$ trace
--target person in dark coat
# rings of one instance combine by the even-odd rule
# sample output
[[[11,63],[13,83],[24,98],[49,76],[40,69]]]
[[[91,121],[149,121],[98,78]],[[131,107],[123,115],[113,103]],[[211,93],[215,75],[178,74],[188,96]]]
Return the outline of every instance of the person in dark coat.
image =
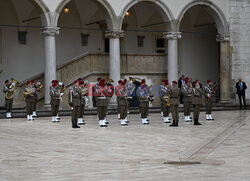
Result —
[[[245,98],[245,91],[247,88],[246,83],[242,81],[242,78],[239,78],[237,84],[236,82],[236,86],[235,86],[237,90],[236,94],[238,94],[238,96],[240,104],[240,109],[242,109],[242,98],[243,100],[245,110],[247,108]]]

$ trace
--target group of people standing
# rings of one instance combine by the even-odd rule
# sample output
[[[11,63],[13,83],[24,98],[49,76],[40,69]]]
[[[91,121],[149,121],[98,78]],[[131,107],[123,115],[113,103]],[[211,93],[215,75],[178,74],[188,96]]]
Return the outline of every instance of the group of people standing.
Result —
[[[118,86],[113,86],[113,80],[100,78],[97,79],[97,83],[90,90],[88,82],[80,78],[74,81],[73,85],[69,87],[68,102],[72,111],[71,122],[72,120],[72,128],[80,128],[80,126],[85,124],[83,117],[85,108],[88,104],[88,100],[87,96],[91,96],[95,97],[98,117],[98,122],[100,127],[107,127],[109,123],[106,118],[108,105],[112,96],[115,95],[117,99],[118,111],[118,118],[122,126],[127,126],[129,122],[126,115],[129,113],[129,102],[136,97],[139,102],[139,109],[141,116],[141,123],[144,125],[149,124],[148,116],[149,102],[154,100],[154,95],[155,91],[152,86],[147,86],[145,78],[139,82],[134,78],[130,77],[129,80],[126,79],[118,81]],[[193,115],[194,125],[202,125],[199,121],[200,110],[202,103],[202,97],[205,97],[206,109],[206,120],[214,120],[212,116],[212,99],[218,84],[212,85],[212,80],[208,80],[206,85],[202,88],[202,86],[198,80],[193,82],[190,78],[182,76],[179,81],[172,81],[170,86],[167,79],[162,80],[162,84],[158,88],[161,104],[161,116],[164,123],[171,123],[170,112],[172,115],[172,122],[171,127],[177,127],[179,122],[179,104],[182,103],[184,108],[184,116],[185,122],[192,122],[191,113],[191,109],[193,105]],[[43,86],[40,82],[33,81],[27,81],[23,94],[26,100],[27,118],[28,121],[32,121],[37,114],[36,113],[37,95]],[[60,103],[66,89],[65,85],[57,80],[52,80],[50,88],[52,120],[53,123],[60,122],[60,119],[58,115]],[[12,118],[11,114],[13,101],[13,96],[19,82],[14,79],[10,81],[6,79],[3,91],[5,93],[6,111],[6,118]],[[246,109],[245,94],[246,84],[240,79],[236,84],[237,92],[241,104],[241,98],[243,98],[244,106]]]

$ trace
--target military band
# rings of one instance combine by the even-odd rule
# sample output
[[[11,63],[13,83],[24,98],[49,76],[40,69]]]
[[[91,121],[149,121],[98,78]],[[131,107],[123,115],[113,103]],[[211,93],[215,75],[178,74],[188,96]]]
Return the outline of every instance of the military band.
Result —
[[[142,124],[149,124],[148,117],[149,101],[154,100],[153,90],[153,86],[148,86],[145,79],[141,80],[138,87],[133,83],[137,80],[129,76],[129,81],[126,79],[118,81],[118,86],[114,87],[113,84],[113,80],[108,78],[104,79],[100,78],[97,79],[98,81],[93,88],[96,102],[98,118],[100,127],[107,127],[108,123],[106,116],[108,103],[115,91],[116,98],[117,96],[118,117],[122,126],[128,125],[127,114],[128,112],[129,100],[133,98],[135,93],[138,98]],[[194,109],[193,113],[194,121],[194,125],[201,125],[199,118],[200,110],[202,103],[202,97],[205,97],[206,109],[206,120],[214,120],[212,116],[212,97],[215,92],[216,86],[212,87],[212,81],[208,80],[206,86],[202,89],[198,80],[192,84],[189,78],[185,78],[185,84],[182,85],[181,90],[177,87],[177,82],[173,80],[171,88],[167,79],[163,79],[162,83],[159,87],[159,91],[161,103],[161,115],[165,123],[171,123],[169,113],[172,112],[173,123],[169,126],[178,126],[179,118],[179,101],[180,95],[183,95],[184,111],[184,116],[185,122],[192,122],[190,115],[191,111],[191,106],[193,103]],[[74,85],[69,88],[68,101],[69,104],[72,109],[72,117],[71,115],[72,128],[79,128],[79,125],[85,124],[83,117],[86,105],[88,104],[88,82],[80,78],[74,82]],[[33,80],[27,82],[25,89],[23,93],[26,102],[27,116],[27,120],[31,121],[36,114],[36,109],[37,95],[40,91],[42,87],[42,84]],[[63,83],[53,79],[50,89],[52,122],[59,122],[59,115],[58,117],[60,103],[63,95],[66,88]],[[3,89],[5,96],[6,119],[11,117],[14,93],[17,88],[16,84],[18,83],[15,79],[11,79],[11,82],[6,80]]]

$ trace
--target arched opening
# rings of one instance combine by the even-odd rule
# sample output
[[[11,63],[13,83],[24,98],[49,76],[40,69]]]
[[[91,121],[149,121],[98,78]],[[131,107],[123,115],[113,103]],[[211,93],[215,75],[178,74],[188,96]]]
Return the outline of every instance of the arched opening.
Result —
[[[0,78],[1,82],[12,77],[17,79],[21,82],[25,80],[29,79],[40,73],[44,71],[44,44],[43,37],[40,32],[42,25],[41,16],[46,8],[41,8],[35,1],[31,0],[7,0],[0,0],[0,70],[1,68]],[[4,103],[3,96],[1,91],[0,99],[2,106]]]
[[[140,2],[131,1],[123,11],[122,15],[123,19],[122,19],[120,27],[124,31],[125,35],[121,42],[121,52],[122,56],[121,63],[122,66],[121,71],[125,78],[129,78],[130,76],[138,78],[138,80],[142,79],[146,79],[148,85],[160,85],[161,79],[166,78],[167,76],[167,53],[168,42],[163,36],[164,32],[171,31],[171,14],[166,7],[167,6],[161,4],[160,1],[138,1]],[[152,105],[158,105],[159,101],[158,96]],[[137,103],[133,101],[130,106],[136,107]]]
[[[105,40],[105,33],[108,29],[112,29],[112,21],[108,10],[101,4],[95,0],[87,0],[83,1],[79,0],[72,0],[68,2],[60,8],[61,12],[60,12],[57,26],[60,27],[60,33],[57,37],[57,43],[56,41],[57,51],[57,64],[61,64],[73,58],[81,55],[87,52],[101,53],[102,52],[108,52],[108,43],[106,38]],[[69,7],[69,12],[65,14],[64,9]]]
[[[180,73],[190,77],[194,79],[199,79],[202,83],[206,83],[207,80],[218,81],[220,76],[220,43],[216,41],[216,35],[224,32],[225,30],[220,22],[219,15],[215,16],[216,14],[211,8],[205,5],[195,5],[186,10],[182,15],[180,21],[180,25],[179,29],[182,33],[182,37],[179,41],[179,67]]]

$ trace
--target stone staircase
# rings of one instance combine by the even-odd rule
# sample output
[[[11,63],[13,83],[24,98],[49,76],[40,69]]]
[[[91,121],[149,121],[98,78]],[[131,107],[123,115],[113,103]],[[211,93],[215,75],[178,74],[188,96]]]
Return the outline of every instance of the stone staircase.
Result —
[[[75,58],[57,67],[57,79],[65,84],[67,88],[71,86],[74,80],[80,77],[94,84],[98,76],[108,77],[109,73],[109,54],[105,53],[90,53],[88,52]],[[138,55],[134,54],[121,54],[121,73],[122,77],[135,76],[139,77],[141,76],[150,78],[150,76],[154,78],[150,82],[156,82],[155,85],[159,85],[162,76],[166,76],[167,68],[166,55],[162,54]],[[25,87],[25,83],[29,80],[33,80],[40,81],[42,84],[44,81],[44,74],[43,73],[34,76],[20,83],[20,85],[15,94],[14,99],[14,109],[25,109],[25,99],[23,96],[23,92]],[[68,90],[66,88],[61,105],[61,109],[69,109],[67,102],[67,94]],[[43,88],[38,96],[38,108],[42,108],[44,100],[44,90]],[[90,109],[92,104],[90,100]]]

